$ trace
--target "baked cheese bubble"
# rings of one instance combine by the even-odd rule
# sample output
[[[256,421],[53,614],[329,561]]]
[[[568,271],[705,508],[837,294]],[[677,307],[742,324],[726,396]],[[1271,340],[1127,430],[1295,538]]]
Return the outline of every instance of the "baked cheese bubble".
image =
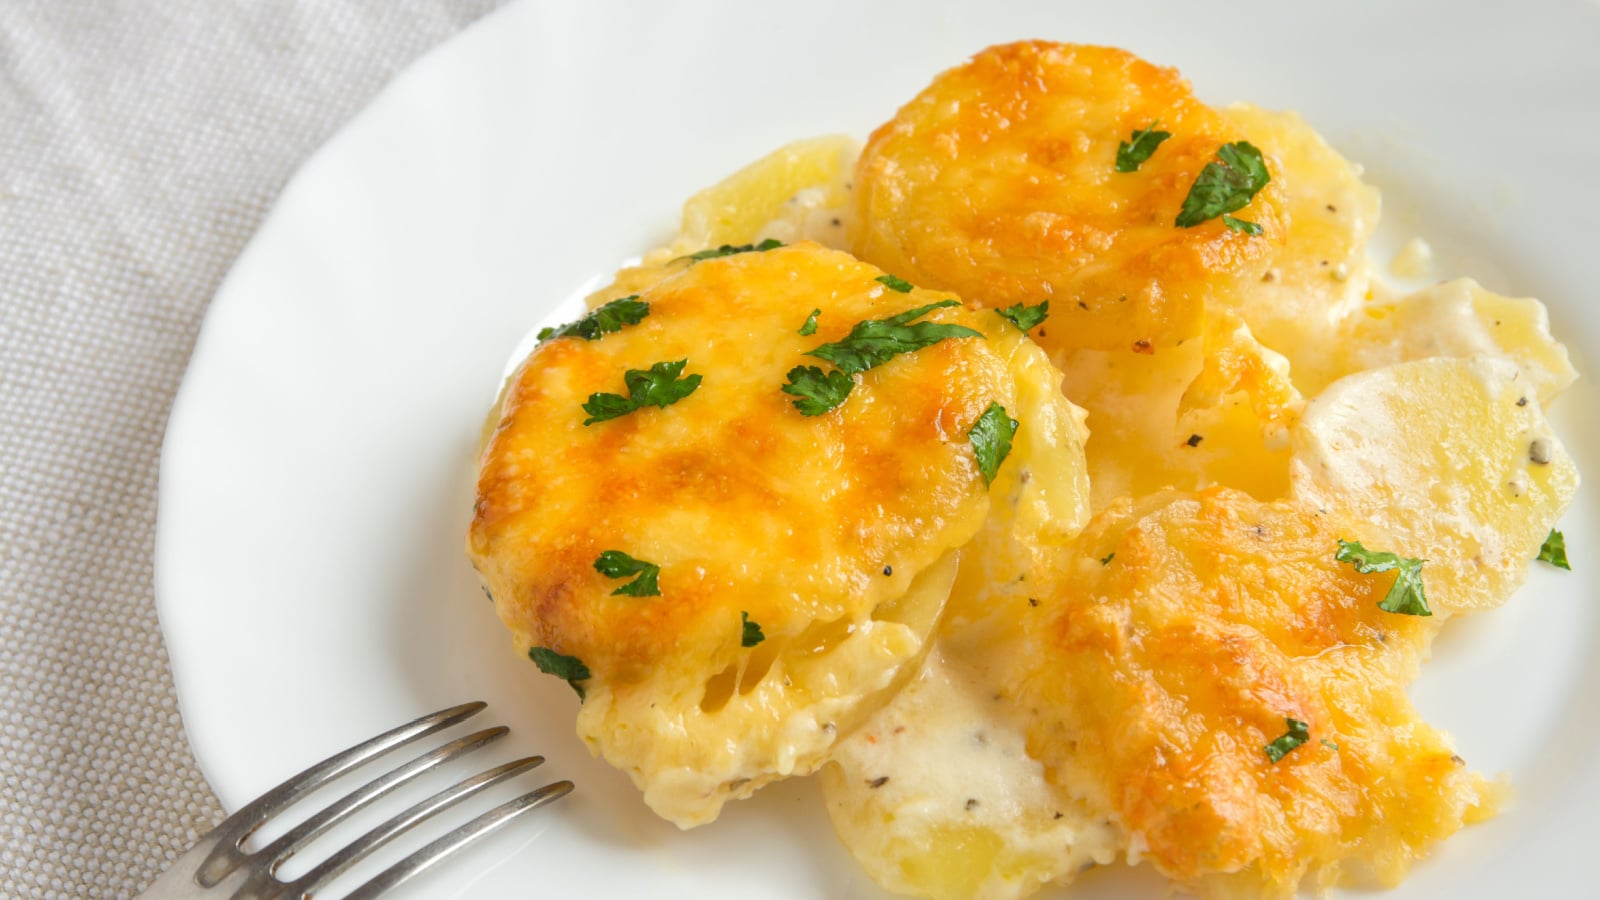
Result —
[[[1579,485],[1576,467],[1544,417],[1537,393],[1548,378],[1529,374],[1509,360],[1484,355],[1464,359],[1430,358],[1360,372],[1337,381],[1310,403],[1293,435],[1292,494],[1305,503],[1382,526],[1410,557],[1428,559],[1428,593],[1441,614],[1498,607],[1524,579],[1528,566]]]
[[[1048,350],[1164,350],[1199,334],[1205,305],[1262,277],[1289,224],[1278,179],[1269,180],[1224,222],[1220,214],[1177,228],[1192,188],[1208,168],[1232,158],[1234,172],[1249,167],[1238,144],[1249,137],[1236,122],[1196,99],[1180,74],[1114,48],[1032,41],[991,47],[943,74],[871,136],[857,164],[851,246],[861,258],[920,284],[954,290],[976,303],[996,307],[1049,300],[1053,319],[1035,338]],[[1152,128],[1168,136],[1133,171],[1118,171],[1119,145]],[[1269,174],[1281,168],[1276,159],[1254,156]]]
[[[713,820],[724,803],[779,778],[814,771],[835,743],[885,700],[919,663],[957,574],[962,549],[980,532],[992,506],[990,482],[1016,476],[1008,448],[1051,434],[1080,457],[1078,424],[1064,400],[1039,407],[1060,376],[996,314],[966,310],[948,294],[914,288],[834,250],[803,244],[675,261],[671,272],[630,300],[621,300],[546,338],[513,376],[482,461],[468,549],[517,645],[540,669],[570,680],[584,697],[577,730],[594,751],[631,776],[654,811],[685,828]],[[1019,369],[1019,357],[1044,364]]]
[[[1164,492],[1112,504],[1060,555],[1052,584],[1027,622],[1007,700],[1027,717],[1028,753],[1041,762],[1052,784],[1118,823],[1129,860],[1148,860],[1179,885],[1207,896],[1291,897],[1308,874],[1322,886],[1349,880],[1394,884],[1434,842],[1492,811],[1497,788],[1467,768],[1447,738],[1419,718],[1405,694],[1437,626],[1433,618],[1388,612],[1380,607],[1394,576],[1363,573],[1336,558],[1348,525],[1316,509],[1284,501],[1265,504],[1237,491],[1218,487],[1197,493]]]

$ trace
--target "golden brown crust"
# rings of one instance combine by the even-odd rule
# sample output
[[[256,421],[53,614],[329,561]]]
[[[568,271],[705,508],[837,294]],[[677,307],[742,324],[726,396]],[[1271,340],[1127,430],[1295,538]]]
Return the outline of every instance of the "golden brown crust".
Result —
[[[855,324],[951,298],[919,288],[902,294],[875,280],[881,271],[811,243],[673,266],[674,272],[640,292],[649,316],[595,342],[563,337],[542,343],[513,378],[483,457],[468,549],[521,649],[540,647],[580,659],[592,674],[579,731],[615,764],[633,774],[658,812],[684,825],[708,821],[726,796],[747,794],[769,779],[814,769],[830,741],[920,653],[955,575],[955,551],[977,534],[991,503],[966,432],[992,401],[1016,411],[1019,391],[1011,367],[1021,339],[1000,317],[959,307],[935,309],[922,320],[965,325],[984,335],[950,338],[864,372],[842,406],[817,417],[804,417],[781,390],[791,367],[825,363],[803,353],[846,335]],[[593,392],[624,393],[622,371],[681,359],[704,380],[688,398],[586,426],[581,405]],[[595,571],[595,560],[609,549],[658,565],[660,597],[612,596],[622,582]],[[742,613],[761,627],[766,641],[754,649],[741,646]],[[820,309],[814,336],[796,333],[813,309]],[[1044,390],[1060,378],[1039,358]]]
[[[1214,489],[1195,494],[1171,492],[1114,504],[1094,519],[1063,559],[1055,591],[1043,601],[1028,641],[1017,700],[1032,715],[1029,746],[1059,783],[1115,814],[1137,849],[1169,876],[1192,887],[1214,886],[1224,876],[1252,883],[1272,896],[1290,896],[1308,869],[1335,878],[1342,862],[1391,883],[1433,842],[1453,832],[1484,802],[1487,786],[1456,759],[1446,739],[1418,717],[1404,694],[1435,628],[1431,620],[1385,612],[1377,607],[1393,576],[1359,574],[1333,558],[1342,533],[1325,515],[1284,503],[1264,504],[1236,491]],[[1274,763],[1263,748],[1287,732],[1287,718],[1308,724],[1310,739]]]
[[[680,651],[681,643],[736,644],[740,610],[780,634],[875,603],[934,558],[988,502],[964,432],[988,404],[1011,393],[1002,362],[979,339],[947,340],[869,372],[841,409],[815,418],[800,415],[780,389],[791,366],[819,362],[802,351],[843,336],[855,322],[947,298],[927,292],[896,294],[873,280],[878,272],[833,251],[796,247],[698,263],[641,295],[652,311],[642,323],[596,341],[557,339],[542,344],[515,377],[482,462],[470,553],[505,589],[495,596],[512,627],[525,629],[535,644],[581,657],[598,678],[626,682]],[[581,405],[592,392],[623,392],[622,371],[678,358],[705,379],[693,395],[665,409],[651,408],[586,427]],[[594,559],[611,548],[661,565],[659,599],[610,598],[618,583],[595,572]],[[814,302],[824,307],[815,337],[795,334]],[[974,314],[947,309],[930,313],[929,320],[973,323]],[[900,580],[881,574],[885,565],[901,569]]]
[[[1052,321],[1035,335],[1051,353],[1075,348],[1160,350],[1199,333],[1205,300],[1262,275],[1287,226],[1280,188],[1271,183],[1237,216],[1259,223],[1264,232],[1255,238],[1213,220],[1188,229],[1173,224],[1191,185],[1223,144],[1245,137],[1231,121],[1196,99],[1179,73],[1113,48],[1031,41],[992,47],[941,76],[872,135],[858,163],[853,248],[861,258],[922,284],[952,289],[976,303],[997,307],[1051,300]],[[1157,120],[1172,136],[1134,173],[1115,172],[1118,143]]]

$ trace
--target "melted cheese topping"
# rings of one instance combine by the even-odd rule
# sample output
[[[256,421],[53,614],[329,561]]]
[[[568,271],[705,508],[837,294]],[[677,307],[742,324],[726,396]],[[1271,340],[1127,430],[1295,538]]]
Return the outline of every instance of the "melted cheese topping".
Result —
[[[790,368],[813,361],[804,351],[843,337],[855,323],[945,299],[945,294],[893,292],[875,280],[881,271],[813,244],[682,263],[640,294],[651,310],[642,322],[596,341],[567,338],[545,341],[511,380],[496,431],[484,452],[468,549],[521,648],[542,647],[580,659],[593,674],[578,728],[596,750],[635,778],[653,809],[683,826],[709,821],[728,797],[746,795],[768,780],[814,770],[837,735],[852,727],[920,656],[956,571],[953,554],[981,528],[991,503],[966,433],[990,402],[1018,409],[1012,357],[1037,354],[1000,317],[945,307],[926,320],[964,324],[997,336],[999,353],[985,337],[951,338],[866,372],[841,408],[818,417],[803,417],[780,389]],[[664,409],[650,408],[586,427],[582,403],[594,392],[623,392],[622,371],[681,358],[705,380],[693,394]],[[594,570],[595,559],[609,549],[660,565],[660,597],[613,597],[617,583]],[[753,648],[741,647],[741,613],[762,627],[767,641]],[[815,306],[822,309],[813,337],[795,333]],[[1069,438],[1053,420],[1039,419],[1040,430]],[[1047,365],[1039,373],[1046,392],[1055,380]]]
[[[1152,65],[1125,51],[1103,47],[1025,42],[990,48],[942,75],[871,136],[858,164],[853,248],[860,257],[919,284],[948,288],[989,307],[1050,300],[1052,319],[1035,336],[1051,352],[1083,348],[1161,350],[1198,334],[1206,302],[1261,278],[1288,225],[1282,188],[1275,178],[1238,215],[1262,226],[1258,238],[1227,228],[1218,218],[1187,229],[1172,225],[1191,186],[1222,145],[1241,136],[1234,122],[1197,100],[1177,71]],[[1119,143],[1156,120],[1172,135],[1135,173],[1114,170]],[[1282,165],[1269,158],[1270,172]]]
[[[1367,874],[1392,885],[1428,846],[1491,809],[1494,791],[1457,758],[1447,739],[1418,718],[1404,694],[1436,626],[1429,619],[1392,615],[1376,607],[1392,576],[1359,575],[1332,555],[1343,529],[1318,512],[1285,503],[1263,504],[1239,493],[1217,488],[1197,495],[1167,493],[1111,505],[1060,556],[1052,585],[1029,623],[1010,697],[1029,718],[1028,745],[1056,784],[1116,818],[1130,849],[1181,884],[1209,894],[1251,885],[1268,896],[1291,897],[1306,871],[1327,885],[1344,873]],[[1274,763],[1263,748],[1286,732],[1288,718],[1308,724],[1311,739]]]
[[[594,749],[635,778],[651,807],[684,827],[713,819],[725,800],[820,766],[835,830],[884,888],[923,897],[1020,898],[1121,853],[1208,897],[1291,896],[1302,881],[1394,883],[1435,841],[1492,812],[1502,791],[1467,769],[1446,738],[1417,717],[1404,693],[1444,618],[1502,603],[1575,491],[1578,475],[1540,410],[1576,376],[1538,301],[1498,296],[1465,279],[1384,300],[1365,253],[1380,210],[1378,193],[1297,114],[1201,104],[1178,74],[1116,49],[1033,41],[994,47],[942,75],[874,133],[857,161],[850,138],[815,138],[783,147],[686,202],[681,234],[589,298],[590,306],[635,293],[653,305],[646,322],[593,344],[565,339],[541,345],[510,384],[485,459],[470,549],[521,649],[539,645],[582,658],[593,672],[578,729]],[[1050,319],[1026,337],[993,315],[944,309],[931,317],[983,329],[984,341],[946,341],[866,374],[843,409],[815,421],[798,417],[777,388],[804,351],[852,326],[949,295],[885,292],[872,265],[991,308],[1050,300]],[[1254,237],[1212,221],[1184,230],[1172,221],[1194,179],[1223,143],[1243,139],[1262,148],[1272,180],[1238,216],[1263,226]],[[679,405],[584,429],[575,410],[589,392],[619,390],[621,369],[687,357],[706,384]],[[1394,578],[1333,561],[1338,539],[1424,559],[1431,619],[1383,613],[1376,604]],[[1023,422],[1008,462],[985,490],[964,433],[991,398]],[[661,563],[661,598],[614,598],[591,564],[602,548]],[[808,245],[688,265],[684,253],[771,237],[851,249],[872,266]],[[1173,135],[1134,173],[1114,172],[1118,144],[1156,120]],[[1274,764],[1265,752],[1294,718],[1312,737]],[[741,611],[769,636],[754,649],[738,646]],[[815,338],[791,337],[813,306],[824,309]]]

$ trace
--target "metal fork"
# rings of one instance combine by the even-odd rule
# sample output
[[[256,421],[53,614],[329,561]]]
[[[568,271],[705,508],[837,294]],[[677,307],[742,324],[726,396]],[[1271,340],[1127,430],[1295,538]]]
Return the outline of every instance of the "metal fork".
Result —
[[[389,792],[432,769],[503,737],[510,729],[500,726],[475,732],[430,751],[350,792],[259,850],[247,853],[242,844],[255,830],[303,796],[331,780],[383,754],[464,721],[487,707],[483,702],[471,702],[426,715],[326,759],[278,785],[219,824],[139,896],[140,900],[261,900],[308,897],[382,845],[455,803],[541,764],[543,756],[526,757],[500,765],[446,788],[378,825],[297,879],[280,882],[273,873],[291,856],[318,835]],[[531,810],[568,794],[573,788],[571,781],[559,781],[526,793],[475,818],[406,857],[347,894],[345,900],[368,900],[383,894],[467,844]]]

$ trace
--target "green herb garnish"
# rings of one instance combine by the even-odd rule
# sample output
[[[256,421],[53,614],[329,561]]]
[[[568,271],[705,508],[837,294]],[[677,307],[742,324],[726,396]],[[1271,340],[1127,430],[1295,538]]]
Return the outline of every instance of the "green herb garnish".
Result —
[[[1047,319],[1049,312],[1049,300],[1033,306],[1029,306],[1019,303],[1007,308],[996,310],[998,314],[1006,319],[1023,332],[1027,332]]]
[[[816,416],[827,412],[842,404],[854,386],[854,379],[840,370],[825,372],[818,366],[797,366],[788,373],[788,383],[781,388],[783,392],[799,397],[792,404],[805,416]]]
[[[908,293],[914,288],[910,283],[889,274],[885,274],[874,279],[876,281],[883,284],[891,290],[900,293]]]
[[[608,550],[602,552],[594,562],[594,568],[604,576],[615,579],[637,576],[633,581],[621,586],[612,592],[612,596],[621,595],[639,597],[660,596],[657,580],[660,570],[658,565],[636,559],[621,551]]]
[[[1285,718],[1287,732],[1264,747],[1264,751],[1272,763],[1276,764],[1290,752],[1305,743],[1309,738],[1309,728],[1307,723],[1291,718]]]
[[[591,677],[591,672],[582,661],[575,657],[560,654],[547,648],[534,646],[528,650],[528,656],[543,673],[554,675],[567,681],[581,699],[585,699],[585,691],[581,683]]]
[[[809,336],[815,333],[817,329],[817,319],[821,312],[820,308],[813,310],[797,333],[802,336]]]
[[[1135,172],[1154,153],[1161,143],[1172,136],[1169,132],[1155,130],[1160,120],[1155,120],[1146,128],[1132,133],[1129,141],[1120,142],[1116,156],[1115,171],[1123,173]]]
[[[741,638],[741,646],[746,648],[753,647],[762,642],[765,637],[759,624],[750,620],[747,612],[741,610],[741,621],[742,625]]]
[[[600,339],[603,335],[620,331],[624,326],[637,324],[649,314],[649,303],[638,300],[638,295],[631,295],[608,302],[579,319],[561,326],[542,329],[537,336],[540,342],[556,338],[572,336],[591,341]]]
[[[1205,165],[1190,190],[1174,223],[1179,227],[1194,227],[1208,220],[1242,209],[1271,179],[1260,151],[1246,140],[1222,145],[1217,152],[1218,159]],[[1239,228],[1252,224],[1234,220]]]
[[[702,382],[702,375],[694,374],[678,379],[688,360],[654,363],[649,370],[627,370],[623,377],[629,393],[627,397],[608,393],[593,393],[581,408],[590,415],[582,424],[587,425],[620,417],[648,405],[664,408],[692,394]]]
[[[1010,418],[1003,407],[998,402],[991,402],[969,430],[968,434],[980,470],[984,476],[986,483],[991,483],[999,468],[1011,450],[1013,437],[1019,424],[1017,420]]]
[[[1566,553],[1564,536],[1560,531],[1552,529],[1543,543],[1535,560],[1546,562],[1558,568],[1570,571],[1570,567]]]
[[[1359,574],[1379,573],[1393,570],[1397,571],[1396,579],[1384,599],[1379,602],[1379,608],[1388,612],[1407,615],[1432,616],[1426,601],[1421,570],[1424,560],[1401,557],[1394,553],[1369,551],[1358,542],[1339,540],[1335,560],[1352,563]]]
[[[1224,215],[1221,217],[1225,226],[1232,230],[1241,231],[1252,236],[1261,235],[1262,229],[1258,223],[1237,219],[1230,215]]]
[[[831,362],[839,371],[824,374],[819,367],[799,366],[788,373],[788,384],[781,390],[802,399],[794,401],[796,408],[808,416],[820,415],[843,403],[855,384],[849,376],[872,369],[903,353],[913,352],[948,338],[982,337],[981,333],[965,326],[933,322],[912,322],[934,309],[960,306],[959,301],[951,299],[919,307],[882,320],[865,320],[856,324],[844,339],[822,345],[806,354]]]
[[[982,337],[981,332],[960,325],[931,322],[912,323],[918,318],[936,309],[961,306],[959,301],[951,299],[922,306],[882,320],[865,320],[856,324],[846,337],[836,342],[825,344],[806,354],[831,362],[843,372],[853,375],[876,367],[901,354],[915,351],[949,338]]]
[[[695,262],[749,252],[763,252],[784,246],[782,242],[772,238],[768,238],[757,244],[733,245],[724,244],[718,247],[696,252],[683,257]]]
[[[1113,551],[1106,556],[1100,559],[1101,566],[1107,566],[1115,558],[1115,552]]]

